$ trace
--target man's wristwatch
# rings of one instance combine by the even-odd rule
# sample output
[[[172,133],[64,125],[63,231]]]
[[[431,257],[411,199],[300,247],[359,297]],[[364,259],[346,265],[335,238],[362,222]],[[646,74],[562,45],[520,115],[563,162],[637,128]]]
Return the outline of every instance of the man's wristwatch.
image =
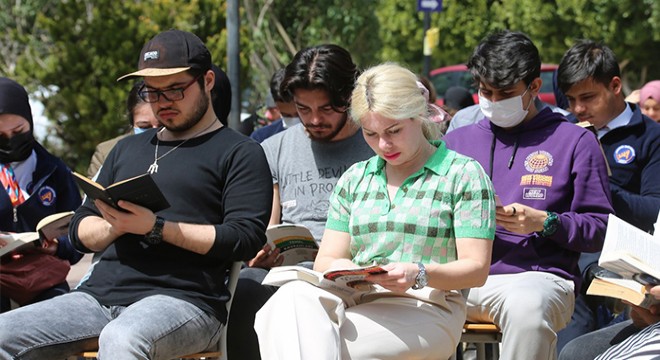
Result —
[[[560,220],[557,213],[546,211],[547,217],[544,222],[542,231],[537,233],[542,237],[547,237],[553,235],[557,230],[560,224]]]
[[[150,232],[145,235],[145,241],[149,244],[154,245],[158,244],[162,242],[163,234],[163,229],[165,221],[162,217],[157,216],[154,226]]]
[[[421,289],[428,285],[428,280],[425,267],[421,262],[418,262],[417,264],[419,268],[419,272],[415,279],[415,283],[411,288],[415,290]]]

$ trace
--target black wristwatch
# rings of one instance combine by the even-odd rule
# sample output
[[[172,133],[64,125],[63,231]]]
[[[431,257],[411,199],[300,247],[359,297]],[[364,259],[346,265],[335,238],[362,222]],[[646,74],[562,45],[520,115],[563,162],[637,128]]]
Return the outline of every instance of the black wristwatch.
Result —
[[[157,216],[154,226],[150,232],[145,235],[145,242],[152,245],[156,245],[162,242],[163,236],[163,229],[165,221],[162,217]]]
[[[547,237],[553,235],[557,230],[560,224],[560,220],[557,213],[546,211],[547,217],[544,222],[542,231],[537,233],[542,237]]]
[[[420,262],[417,263],[417,264],[419,268],[419,272],[417,276],[416,275],[415,284],[411,287],[414,291],[415,290],[421,289],[428,285],[428,278],[426,272],[425,266]]]

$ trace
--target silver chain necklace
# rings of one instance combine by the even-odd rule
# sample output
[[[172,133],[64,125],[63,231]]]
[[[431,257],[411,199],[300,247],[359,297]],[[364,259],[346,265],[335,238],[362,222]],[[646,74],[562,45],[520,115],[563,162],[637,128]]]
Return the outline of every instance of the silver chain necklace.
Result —
[[[184,140],[173,148],[168,151],[164,154],[158,157],[159,141],[158,134],[165,130],[164,128],[158,132],[156,137],[157,139],[154,156],[154,161],[149,167],[147,171],[150,175],[151,174],[157,173],[158,169],[158,161],[168,155],[191,139],[199,136],[205,132],[209,129],[215,124],[218,119],[217,118],[208,126],[196,134]]]

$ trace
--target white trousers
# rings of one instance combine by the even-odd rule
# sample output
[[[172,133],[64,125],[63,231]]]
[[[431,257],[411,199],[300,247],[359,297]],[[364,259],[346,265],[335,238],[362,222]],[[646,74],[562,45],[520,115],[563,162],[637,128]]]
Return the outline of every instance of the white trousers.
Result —
[[[340,298],[328,292],[302,281],[294,281],[284,285],[275,293],[256,315],[255,325],[262,359],[296,360],[323,359],[333,360],[350,359],[448,359],[454,352],[459,340],[465,319],[465,307],[463,297],[454,293],[447,293],[448,310],[413,298],[399,297],[384,297],[347,308]]]
[[[556,333],[567,325],[573,312],[575,299],[573,282],[549,273],[532,271],[516,274],[490,275],[484,286],[471,289],[467,301],[468,309],[467,320],[473,322],[492,322],[499,326],[503,334],[501,360],[553,360],[557,358],[556,347],[557,337]]]

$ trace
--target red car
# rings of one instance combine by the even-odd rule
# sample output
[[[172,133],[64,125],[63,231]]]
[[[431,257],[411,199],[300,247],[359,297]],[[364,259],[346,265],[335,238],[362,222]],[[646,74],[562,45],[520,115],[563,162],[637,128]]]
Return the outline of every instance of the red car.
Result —
[[[436,103],[441,106],[444,102],[443,95],[448,88],[452,86],[461,86],[469,90],[473,95],[475,103],[478,103],[478,99],[477,88],[472,77],[465,64],[458,64],[435,69],[430,72],[430,80],[434,86],[437,93],[437,99]],[[553,89],[553,74],[558,66],[553,64],[541,64],[541,78],[543,82],[539,96],[542,101],[552,105],[556,105],[556,101]]]

